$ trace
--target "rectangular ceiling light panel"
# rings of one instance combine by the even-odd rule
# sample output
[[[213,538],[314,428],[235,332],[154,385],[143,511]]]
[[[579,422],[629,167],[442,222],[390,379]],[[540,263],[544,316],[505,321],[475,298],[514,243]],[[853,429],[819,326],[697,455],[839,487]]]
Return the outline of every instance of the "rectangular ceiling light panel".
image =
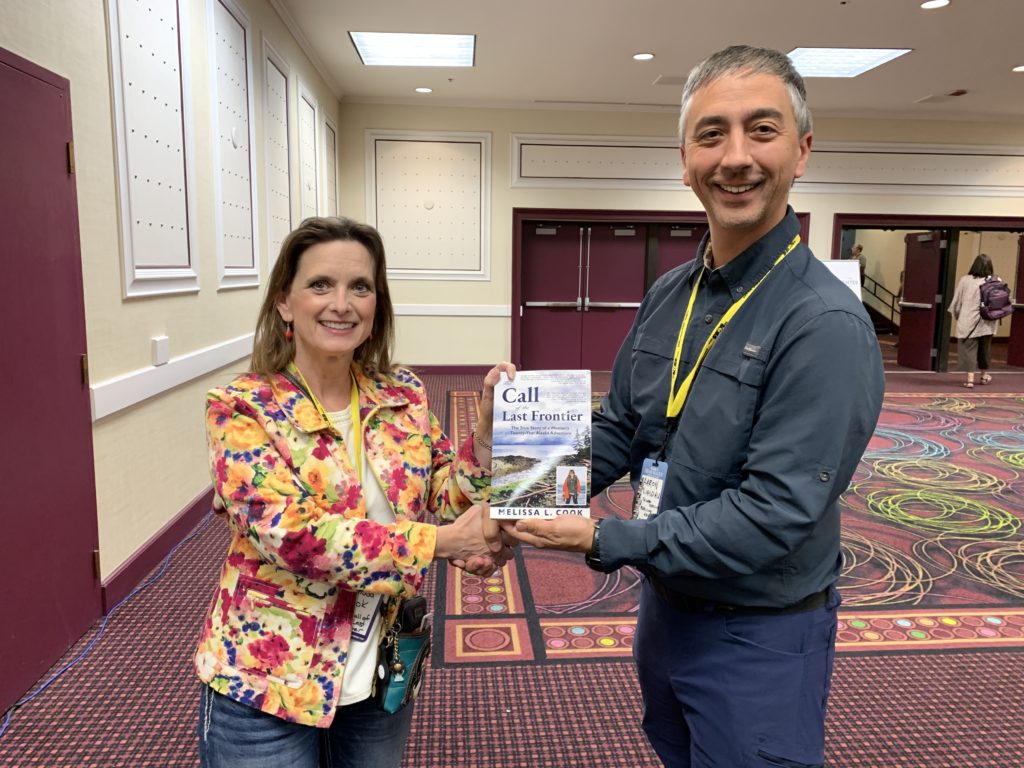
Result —
[[[864,73],[911,51],[911,49],[812,48],[798,47],[787,55],[804,78],[817,77],[848,78],[856,77]]]
[[[476,35],[403,33],[359,32],[348,32],[364,66],[448,67],[473,67]]]

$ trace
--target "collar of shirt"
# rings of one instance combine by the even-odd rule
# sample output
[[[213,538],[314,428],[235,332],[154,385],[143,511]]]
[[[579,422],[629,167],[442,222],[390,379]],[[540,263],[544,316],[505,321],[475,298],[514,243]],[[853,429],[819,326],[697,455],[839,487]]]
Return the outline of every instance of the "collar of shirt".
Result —
[[[792,207],[787,207],[786,215],[773,229],[739,255],[720,268],[712,269],[710,264],[711,242],[709,233],[704,236],[698,248],[698,258],[693,261],[693,268],[687,278],[691,285],[700,271],[701,265],[706,266],[710,273],[708,280],[721,279],[734,301],[740,298],[766,274],[800,229],[799,222]]]

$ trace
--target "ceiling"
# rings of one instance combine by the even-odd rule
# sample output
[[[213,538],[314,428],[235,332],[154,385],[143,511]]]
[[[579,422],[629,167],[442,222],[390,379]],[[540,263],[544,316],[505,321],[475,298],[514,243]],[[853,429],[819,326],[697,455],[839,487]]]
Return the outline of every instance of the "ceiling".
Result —
[[[488,106],[675,111],[683,79],[693,65],[713,51],[739,42],[791,51],[796,46],[913,48],[912,52],[854,79],[808,79],[808,98],[814,115],[949,120],[1013,120],[1024,118],[1024,74],[1011,71],[1024,63],[1024,0],[954,0],[945,8],[925,12],[917,0],[486,0],[270,0],[341,100],[452,106]],[[349,38],[348,30],[476,34],[476,65],[470,69],[363,67]],[[637,52],[654,52],[655,60],[639,63],[630,57]],[[416,95],[414,87],[432,87],[432,94]],[[958,88],[968,91],[964,96],[945,97]],[[654,84],[660,77],[672,84]]]

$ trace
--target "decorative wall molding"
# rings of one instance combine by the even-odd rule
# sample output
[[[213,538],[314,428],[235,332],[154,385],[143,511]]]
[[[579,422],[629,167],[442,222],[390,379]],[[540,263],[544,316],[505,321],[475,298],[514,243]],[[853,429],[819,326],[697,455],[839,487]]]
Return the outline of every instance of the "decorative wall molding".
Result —
[[[96,421],[118,412],[238,361],[247,359],[251,354],[254,334],[250,333],[170,360],[164,365],[148,367],[91,385],[92,419]],[[422,304],[395,304],[394,308],[396,316],[417,317],[511,317],[511,309],[508,305]]]
[[[550,134],[513,134],[511,138],[512,187],[569,188],[682,189],[679,143],[675,138],[556,135]]]
[[[806,175],[796,183],[800,192],[948,195],[960,196],[1011,197],[1024,196],[1024,147],[819,142],[814,144]]]
[[[123,296],[130,297],[199,291],[194,205],[196,200],[191,105],[191,80],[187,56],[181,57],[181,51],[190,51],[184,2],[145,4],[125,0],[108,0],[108,13],[121,241],[123,265]]]
[[[320,161],[318,150],[318,129],[320,110],[318,103],[311,90],[299,80],[298,117],[299,167],[300,194],[299,198],[300,208],[300,220],[318,215],[320,194],[318,173]]]
[[[885,194],[912,194],[1003,197],[1024,196],[1024,147],[815,142],[806,174],[795,186],[800,193]],[[540,134],[513,134],[511,143],[512,187],[666,189],[682,189],[679,147],[676,138],[616,137]]]
[[[297,21],[293,17],[285,3],[280,0],[269,0],[271,5],[285,24],[294,39],[312,64],[323,81],[330,89],[336,99],[340,101],[344,94],[331,71],[324,64],[313,46],[305,35]]]
[[[145,368],[91,385],[92,419],[96,421],[240,360],[246,359],[251,354],[254,334],[250,333],[170,360],[167,364]]]
[[[394,309],[396,316],[430,316],[453,317],[511,317],[511,307],[504,305],[466,305],[414,304],[395,304]]]
[[[490,187],[491,137],[490,133],[448,132],[432,133],[367,129],[366,134],[366,218],[379,229],[388,249],[389,276],[400,279],[446,280],[490,280]]]
[[[325,117],[323,127],[323,190],[324,214],[328,216],[339,216],[338,204],[337,145],[337,127],[330,118]]]
[[[266,225],[267,229],[267,253],[268,271],[276,261],[282,243],[292,229],[291,180],[292,157],[291,128],[292,124],[290,70],[288,63],[264,37],[263,41],[265,70],[264,111],[264,153],[267,205]]]
[[[219,288],[257,287],[259,283],[259,251],[256,209],[255,137],[251,29],[249,18],[233,0],[207,0],[211,59],[209,81],[212,85],[213,149],[216,243]]]

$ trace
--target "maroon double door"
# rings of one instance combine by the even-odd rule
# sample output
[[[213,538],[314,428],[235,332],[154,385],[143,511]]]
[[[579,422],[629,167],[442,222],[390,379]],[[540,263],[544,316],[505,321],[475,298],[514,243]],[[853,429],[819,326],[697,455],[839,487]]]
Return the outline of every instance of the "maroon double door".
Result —
[[[706,228],[701,215],[698,221],[656,221],[637,217],[626,221],[574,220],[535,217],[518,210],[514,264],[514,303],[518,316],[513,318],[513,357],[523,369],[580,368],[594,370],[610,370],[616,354],[631,325],[645,293],[656,277],[693,258]]]

